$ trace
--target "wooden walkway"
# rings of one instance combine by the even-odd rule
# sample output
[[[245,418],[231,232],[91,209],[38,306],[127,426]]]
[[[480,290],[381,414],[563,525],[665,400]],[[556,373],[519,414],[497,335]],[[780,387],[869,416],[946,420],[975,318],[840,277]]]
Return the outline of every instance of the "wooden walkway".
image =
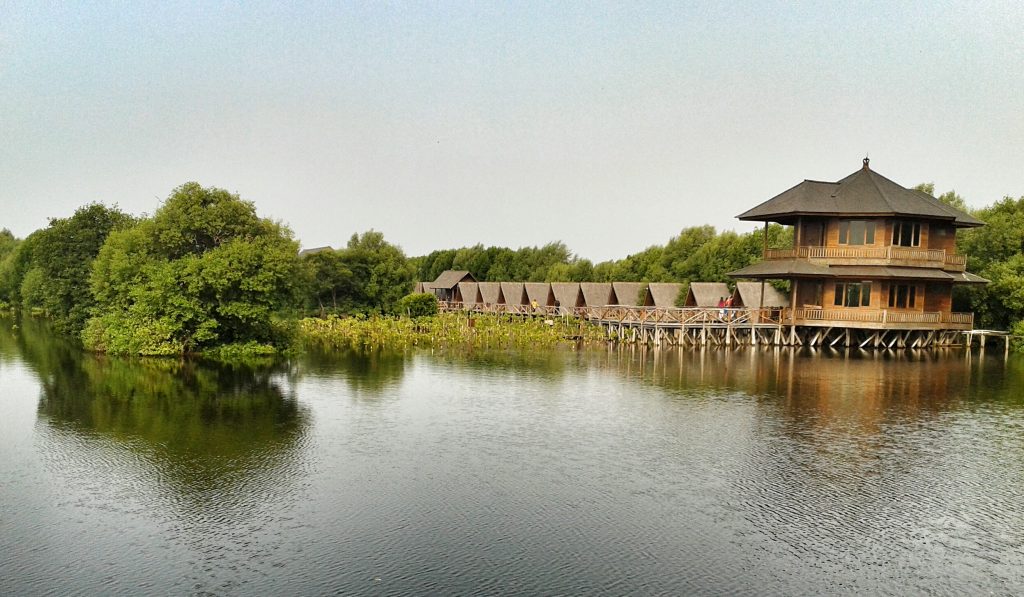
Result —
[[[971,346],[972,332],[954,329],[865,329],[862,322],[825,326],[815,321],[806,325],[802,319],[794,322],[793,315],[802,315],[805,310],[800,309],[795,313],[785,308],[726,308],[684,307],[672,308],[617,305],[598,307],[563,307],[559,306],[442,302],[438,305],[441,311],[509,315],[546,318],[573,317],[601,326],[610,340],[626,343],[683,346],[754,346],[759,345],[875,349]],[[981,339],[1002,335],[998,332],[985,332]],[[883,323],[888,315],[880,312],[877,316]]]

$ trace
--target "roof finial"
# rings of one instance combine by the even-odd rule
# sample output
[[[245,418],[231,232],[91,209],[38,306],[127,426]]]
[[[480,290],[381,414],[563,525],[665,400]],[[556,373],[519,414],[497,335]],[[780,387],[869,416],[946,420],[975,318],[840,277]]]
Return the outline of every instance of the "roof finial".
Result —
[[[865,170],[869,170],[869,164],[870,160],[867,154],[863,160],[863,169]]]

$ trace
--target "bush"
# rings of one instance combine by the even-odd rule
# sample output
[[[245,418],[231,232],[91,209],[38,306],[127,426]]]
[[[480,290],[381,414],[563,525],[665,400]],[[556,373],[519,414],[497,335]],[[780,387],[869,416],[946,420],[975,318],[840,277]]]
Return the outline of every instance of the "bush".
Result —
[[[400,315],[405,315],[414,318],[435,315],[438,313],[438,304],[437,299],[433,294],[425,293],[415,293],[406,296],[399,300],[396,305],[396,312]]]

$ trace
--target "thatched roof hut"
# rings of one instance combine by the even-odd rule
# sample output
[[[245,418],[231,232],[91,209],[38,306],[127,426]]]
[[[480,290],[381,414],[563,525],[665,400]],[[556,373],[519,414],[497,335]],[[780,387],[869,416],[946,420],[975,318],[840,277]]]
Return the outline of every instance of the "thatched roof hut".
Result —
[[[553,306],[555,298],[550,283],[525,283],[524,285],[530,304],[536,301],[539,306]]]
[[[574,308],[583,306],[583,300],[579,283],[552,283],[551,285],[554,296],[559,306],[561,314],[569,314],[573,313]]]
[[[497,282],[480,282],[478,285],[479,295],[482,303],[486,305],[494,305],[500,303],[501,291],[501,283]]]
[[[613,298],[614,302],[613,304],[629,306],[639,306],[641,303],[640,292],[647,286],[646,283],[634,282],[613,282],[612,285],[614,294]]]
[[[660,308],[671,308],[676,306],[676,302],[684,286],[683,284],[677,283],[650,283],[648,286],[647,298],[645,302],[645,306],[652,306]]]
[[[432,291],[440,301],[453,301],[458,302],[462,300],[458,287],[459,283],[464,282],[476,282],[475,278],[467,271],[463,270],[446,270],[440,274],[436,280],[429,284],[429,291]]]
[[[481,303],[479,295],[478,283],[474,282],[459,282],[458,287],[459,294],[461,297],[461,302],[467,307]]]
[[[530,303],[524,287],[524,284],[520,282],[501,282],[501,298],[504,304],[511,305],[525,305]]]
[[[737,282],[735,290],[733,294],[733,305],[739,307],[758,308],[762,306],[761,299],[762,282]],[[783,293],[770,284],[765,283],[764,286],[764,298],[763,307],[768,308],[784,308],[790,304],[789,298]]]
[[[584,306],[593,307],[602,307],[614,303],[614,295],[611,283],[580,283],[581,293],[583,296]]]
[[[686,307],[717,307],[722,299],[730,297],[732,294],[727,284],[720,282],[691,282],[688,289],[687,296],[684,303]]]

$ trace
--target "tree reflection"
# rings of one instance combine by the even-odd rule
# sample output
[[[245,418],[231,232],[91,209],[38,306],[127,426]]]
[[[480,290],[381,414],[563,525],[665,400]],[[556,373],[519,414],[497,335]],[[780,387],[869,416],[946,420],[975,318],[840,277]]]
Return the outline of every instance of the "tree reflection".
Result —
[[[38,376],[41,390],[37,412],[55,434],[72,434],[79,439],[100,436],[126,448],[160,468],[160,479],[170,480],[181,491],[203,491],[229,483],[242,483],[249,477],[264,475],[288,465],[298,448],[309,418],[294,398],[283,389],[285,377],[281,368],[232,367],[188,360],[110,358],[82,352],[78,347],[51,334],[44,323],[25,319],[16,334],[5,326],[4,335],[16,338],[22,357]],[[75,446],[88,446],[88,442],[77,441]]]

